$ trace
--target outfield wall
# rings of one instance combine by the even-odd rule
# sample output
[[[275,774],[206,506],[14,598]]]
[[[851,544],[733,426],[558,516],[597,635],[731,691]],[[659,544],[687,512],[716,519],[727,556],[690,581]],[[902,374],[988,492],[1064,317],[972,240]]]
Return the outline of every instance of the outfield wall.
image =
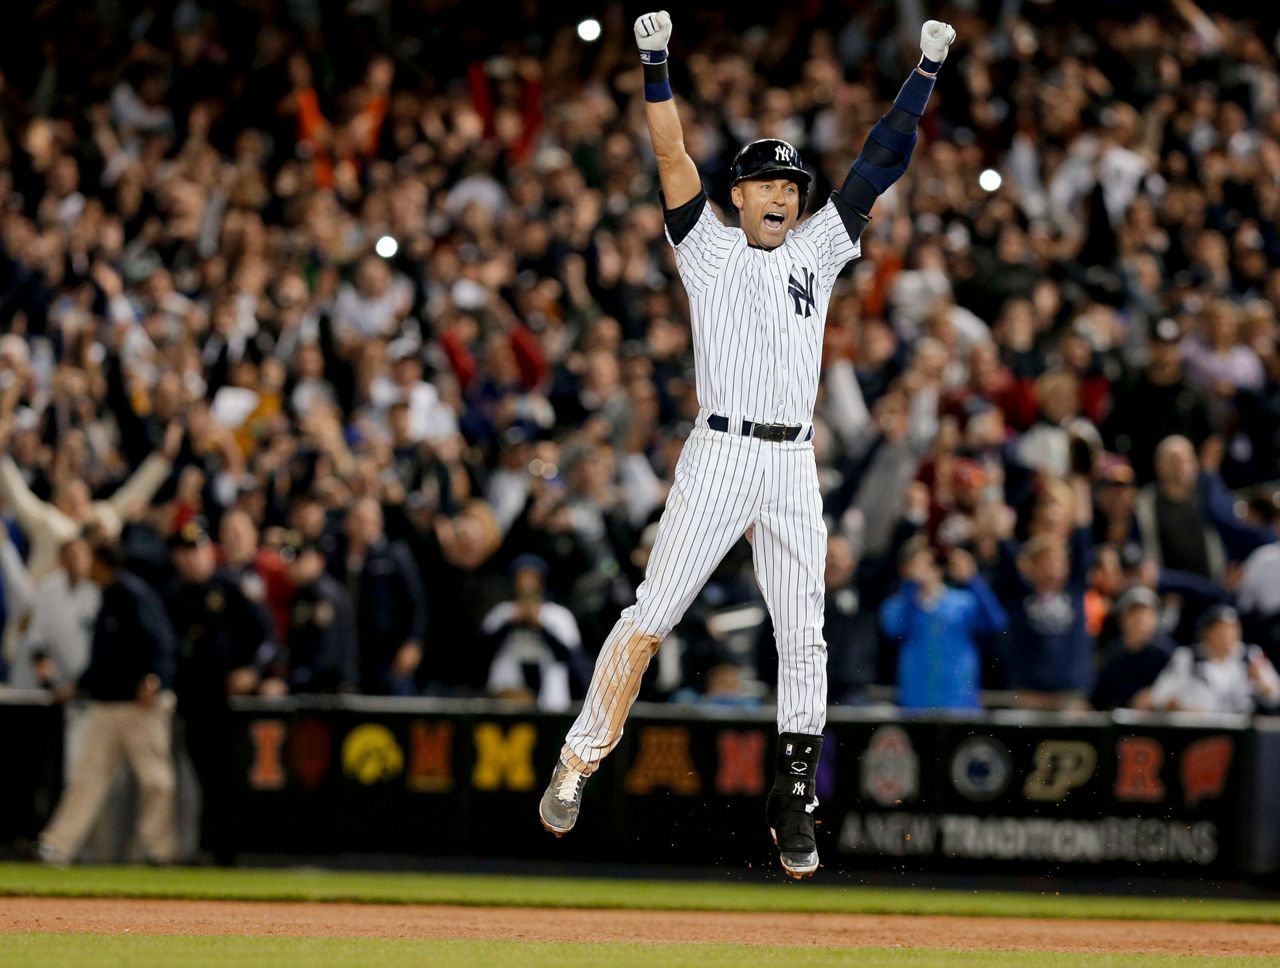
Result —
[[[373,852],[747,866],[771,860],[761,806],[772,768],[772,711],[722,711],[638,704],[620,746],[586,787],[583,818],[573,835],[557,841],[539,828],[535,808],[570,720],[488,701],[410,700],[345,697],[236,702],[232,794],[243,851],[308,855]],[[1263,874],[1280,870],[1280,721],[1238,717],[997,711],[974,717],[907,717],[887,708],[831,710],[818,783],[822,860],[830,866],[914,870],[1210,875]],[[0,705],[0,729],[25,737],[22,775],[0,814],[0,843],[20,830],[15,825],[47,812],[56,766],[58,716],[46,706]]]

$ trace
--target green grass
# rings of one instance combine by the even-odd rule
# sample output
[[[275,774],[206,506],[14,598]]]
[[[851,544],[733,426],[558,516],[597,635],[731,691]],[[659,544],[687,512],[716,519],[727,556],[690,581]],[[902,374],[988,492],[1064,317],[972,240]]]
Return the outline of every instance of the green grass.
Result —
[[[320,871],[312,869],[253,870],[114,868],[78,867],[62,871],[32,865],[0,864],[0,896],[77,896],[308,901],[544,907],[948,915],[1059,918],[1160,919],[1280,923],[1280,902],[1173,898],[1112,897],[851,887],[813,883],[728,883],[720,881],[679,882],[445,874],[406,874]]]
[[[528,943],[500,941],[417,941],[386,939],[333,939],[159,936],[13,934],[0,936],[0,963],[9,968],[168,968],[179,964],[186,968],[234,965],[238,968],[329,968],[333,966],[384,968],[429,965],[433,968],[470,968],[474,966],[536,968],[731,968],[761,965],[784,965],[788,968],[825,968],[829,966],[871,966],[893,968],[1012,968],[1026,965],[1031,957],[1038,968],[1224,968],[1228,966],[1280,966],[1280,958],[1232,958],[1201,956],[1096,955],[1076,953],[1010,952],[964,952],[909,948],[856,949],[752,947],[719,944],[657,945],[611,943]]]

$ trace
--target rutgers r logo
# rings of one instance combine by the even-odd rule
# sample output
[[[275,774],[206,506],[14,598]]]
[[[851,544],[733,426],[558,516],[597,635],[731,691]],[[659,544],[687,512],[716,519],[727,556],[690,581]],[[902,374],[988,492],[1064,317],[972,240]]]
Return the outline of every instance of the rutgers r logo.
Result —
[[[776,161],[783,162],[789,164],[793,162],[794,151],[788,145],[779,143],[775,147]]]
[[[794,311],[797,316],[801,315],[803,309],[803,318],[810,318],[815,304],[815,299],[813,289],[814,273],[806,268],[800,268],[801,280],[797,279],[794,273],[789,275],[788,286],[788,294],[794,300],[795,306]]]

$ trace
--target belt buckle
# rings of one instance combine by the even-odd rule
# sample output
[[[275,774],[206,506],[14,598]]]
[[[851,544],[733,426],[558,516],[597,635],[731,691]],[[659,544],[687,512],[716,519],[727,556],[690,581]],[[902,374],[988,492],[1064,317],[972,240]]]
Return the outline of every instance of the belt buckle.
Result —
[[[756,429],[760,432],[756,435],[769,442],[784,442],[790,440],[794,435],[794,429],[781,424],[756,424]]]

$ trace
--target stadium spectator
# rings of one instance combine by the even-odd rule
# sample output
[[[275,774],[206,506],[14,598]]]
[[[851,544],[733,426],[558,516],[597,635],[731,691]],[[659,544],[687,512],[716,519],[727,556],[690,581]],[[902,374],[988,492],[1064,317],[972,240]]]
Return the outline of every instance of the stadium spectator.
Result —
[[[1203,471],[1190,441],[1186,437],[1174,436],[1161,441],[1156,450],[1155,464],[1157,480],[1142,490],[1135,505],[1135,517],[1143,545],[1161,568],[1202,576],[1220,583],[1225,580],[1229,563],[1240,561],[1258,547],[1274,541],[1275,535],[1268,529],[1258,527],[1236,516],[1233,500],[1217,474],[1207,470]]]
[[[1257,710],[1270,710],[1280,706],[1280,676],[1259,647],[1242,643],[1240,621],[1235,609],[1229,606],[1219,606],[1207,611],[1200,624],[1200,643],[1195,647],[1180,647],[1150,689],[1150,708],[1192,712],[1251,713]]]
[[[860,563],[855,554],[853,543],[842,533],[828,535],[825,572],[826,598],[824,609],[824,637],[827,643],[828,691],[832,703],[857,702],[868,685],[875,682],[878,629],[866,629],[867,623],[879,620],[869,615],[862,598],[867,591],[867,583],[855,581]],[[761,634],[758,647],[763,651],[769,641]]]
[[[897,704],[906,709],[934,709],[968,711],[980,709],[981,659],[978,638],[1002,633],[1008,625],[1008,617],[979,573],[971,554],[959,549],[952,550],[946,562],[946,575],[956,587],[944,584],[944,572],[926,538],[916,538],[904,547],[900,556],[903,584],[880,608],[881,621],[887,635],[902,642],[898,651]]]
[[[18,630],[18,644],[8,681],[13,687],[49,689],[64,699],[75,694],[75,685],[87,666],[90,656],[91,635],[101,602],[101,591],[90,578],[92,552],[87,540],[79,534],[64,544],[59,553],[59,567],[36,585],[32,581],[6,532],[0,535],[0,559],[3,563],[5,586],[11,602],[21,598],[21,607],[11,609],[11,614],[22,622]]]
[[[1280,543],[1273,542],[1260,547],[1246,558],[1241,568],[1239,582],[1235,591],[1247,640],[1259,643],[1272,659],[1280,654]],[[1269,518],[1272,530],[1280,529],[1280,511],[1273,496],[1261,502],[1264,519]]]
[[[496,606],[484,619],[480,629],[492,656],[488,677],[488,693],[502,698],[518,698],[533,701],[540,710],[559,712],[567,709],[572,698],[584,695],[589,673],[589,664],[583,651],[577,625],[570,611],[557,603],[545,599],[547,564],[535,555],[522,555],[513,562],[511,569],[513,599]]]
[[[1185,438],[1198,447],[1208,439],[1211,433],[1208,410],[1203,398],[1184,376],[1181,349],[1183,334],[1175,319],[1160,319],[1153,328],[1147,350],[1147,362],[1142,372],[1116,388],[1109,413],[1103,426],[1104,438],[1108,447],[1130,460],[1140,484],[1148,484],[1155,475],[1155,449],[1161,441],[1177,436]]]
[[[1063,490],[1049,489],[1036,503],[1032,522],[1033,534],[1018,548],[1009,539],[1001,543],[996,593],[1009,607],[1009,634],[1007,640],[1008,686],[1015,691],[1015,703],[1028,708],[1083,709],[1095,681],[1094,644],[1088,632],[1085,596],[1091,548],[1088,527],[1091,518],[1088,486],[1078,478],[1074,489],[1062,483]]]
[[[1093,706],[1098,709],[1130,708],[1148,709],[1152,706],[1150,688],[1167,664],[1175,648],[1174,643],[1160,631],[1160,602],[1155,593],[1146,587],[1137,586],[1121,595],[1114,607],[1119,628],[1119,637],[1102,661],[1092,699]]]
[[[81,460],[62,441],[55,461],[52,499],[46,502],[36,496],[11,455],[0,456],[0,499],[13,514],[32,548],[27,559],[32,582],[39,582],[56,569],[60,548],[89,525],[99,528],[106,537],[119,538],[125,521],[145,508],[171,471],[183,435],[182,426],[175,424],[168,427],[162,449],[148,458],[127,481],[105,500],[94,500],[82,472]],[[0,448],[8,442],[8,435],[0,426]]]
[[[417,691],[416,675],[422,662],[427,622],[427,605],[421,577],[412,556],[402,544],[386,540],[382,508],[374,498],[363,498],[354,503],[346,517],[345,539],[329,562],[330,574],[345,588],[354,610],[356,638],[360,644],[361,690],[368,694],[415,695]]]
[[[219,527],[221,571],[236,580],[244,596],[251,601],[267,608],[274,621],[273,640],[282,643],[287,640],[292,592],[285,564],[277,550],[260,545],[258,529],[249,513],[236,509],[224,513]],[[316,542],[321,538],[321,533],[305,535]]]

